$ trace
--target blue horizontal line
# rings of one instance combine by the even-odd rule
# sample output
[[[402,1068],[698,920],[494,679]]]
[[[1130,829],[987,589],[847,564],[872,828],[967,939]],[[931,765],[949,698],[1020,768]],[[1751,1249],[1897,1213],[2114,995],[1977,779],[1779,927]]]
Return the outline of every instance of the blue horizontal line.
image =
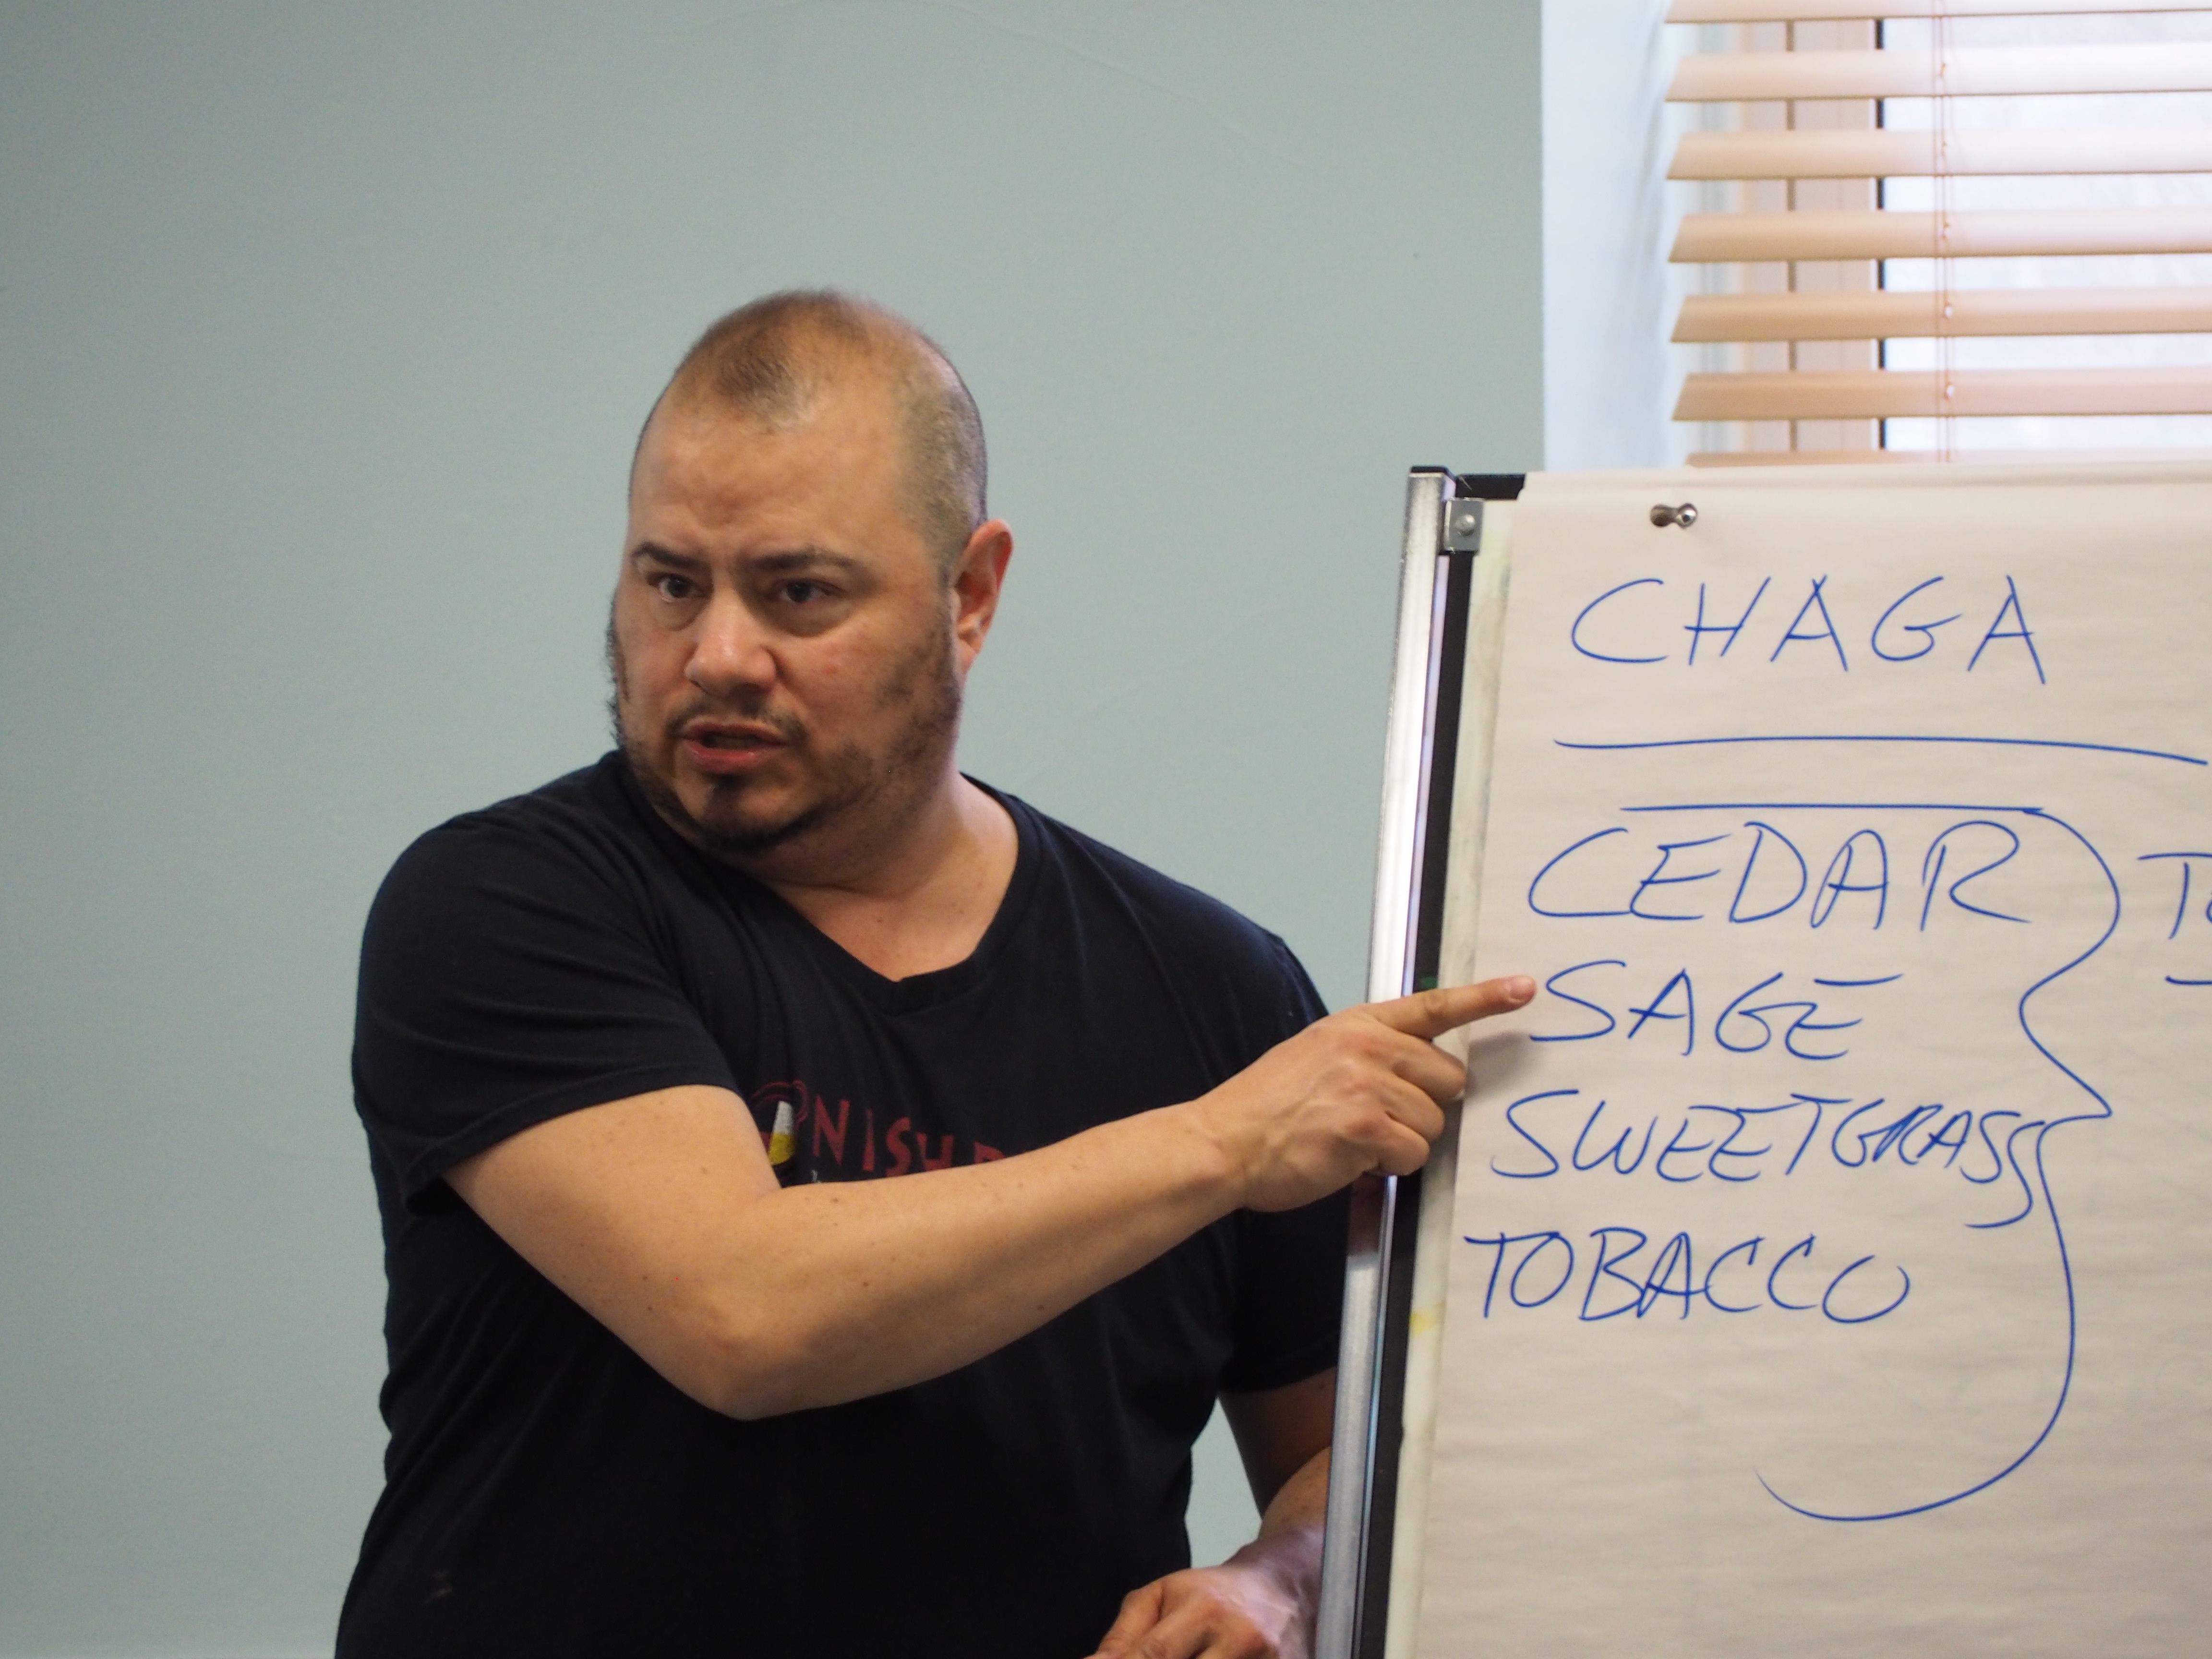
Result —
[[[1803,743],[1969,744],[2030,747],[2103,752],[2166,760],[2200,766],[2212,764],[2205,759],[2182,754],[2131,746],[2077,741],[2021,738],[1925,735],[1844,734],[1782,734],[1697,738],[1604,743],[1577,742],[1555,738],[1556,745],[1568,750],[1606,751],[1744,744],[1794,744]]]
[[[2171,975],[2166,975],[2166,981],[2171,985],[2187,987],[2212,987],[2212,979],[2185,978]]]

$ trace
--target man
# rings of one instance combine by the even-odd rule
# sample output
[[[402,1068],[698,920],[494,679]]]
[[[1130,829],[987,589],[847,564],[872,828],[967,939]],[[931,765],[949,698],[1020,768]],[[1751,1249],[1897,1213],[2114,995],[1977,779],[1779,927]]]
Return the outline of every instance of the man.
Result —
[[[609,639],[620,749],[594,768],[431,832],[403,857],[376,901],[365,939],[355,1074],[376,1172],[390,1278],[387,1479],[340,1622],[342,1656],[806,1654],[1218,1655],[1302,1651],[1310,1621],[1329,1434],[1342,1212],[1325,1200],[1364,1173],[1417,1168],[1464,1075],[1428,1038],[1528,997],[1523,981],[1437,994],[1324,1018],[1282,945],[1221,908],[961,775],[953,761],[962,686],[992,623],[1012,541],[984,512],[982,433],[963,386],[935,347],[900,320],[841,295],[774,295],[718,322],[682,363],[641,435]],[[1219,1392],[1266,1516],[1259,1539],[1220,1568],[1185,1571],[1188,1449]]]

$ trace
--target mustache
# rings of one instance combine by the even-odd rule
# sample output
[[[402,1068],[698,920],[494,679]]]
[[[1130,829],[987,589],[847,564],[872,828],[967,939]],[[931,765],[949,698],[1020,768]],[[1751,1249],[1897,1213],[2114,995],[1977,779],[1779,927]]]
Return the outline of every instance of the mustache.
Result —
[[[743,721],[770,728],[781,742],[795,746],[805,741],[806,729],[804,722],[793,714],[761,706],[732,705],[704,696],[696,698],[669,714],[664,724],[664,735],[672,742],[680,739],[686,726],[699,719],[718,719]]]

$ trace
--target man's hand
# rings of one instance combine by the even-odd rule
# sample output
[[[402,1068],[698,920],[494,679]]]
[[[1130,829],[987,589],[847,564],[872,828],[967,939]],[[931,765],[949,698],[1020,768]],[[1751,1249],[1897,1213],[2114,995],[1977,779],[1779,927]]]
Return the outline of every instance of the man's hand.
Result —
[[[1265,1555],[1266,1543],[1251,1546],[1220,1566],[1181,1571],[1145,1586],[1126,1596],[1118,1618],[1100,1644],[1097,1659],[1309,1659],[1313,1614],[1298,1574],[1285,1574]]]
[[[1194,1103],[1198,1115],[1222,1148],[1240,1182],[1243,1205],[1258,1210],[1288,1210],[1314,1201],[1371,1172],[1405,1176],[1419,1168],[1445,1124],[1442,1107],[1459,1098],[1468,1081],[1463,1066],[1436,1047],[1431,1040],[1470,1022],[1522,1006],[1534,994],[1534,981],[1516,975],[1468,986],[1433,989],[1397,1000],[1356,1007],[1320,1020]]]
[[[1099,1646],[1103,1659],[1305,1659],[1310,1650],[1318,1593],[1335,1386],[1334,1370],[1279,1389],[1222,1397],[1263,1517],[1259,1537],[1220,1566],[1176,1572],[1132,1592]]]

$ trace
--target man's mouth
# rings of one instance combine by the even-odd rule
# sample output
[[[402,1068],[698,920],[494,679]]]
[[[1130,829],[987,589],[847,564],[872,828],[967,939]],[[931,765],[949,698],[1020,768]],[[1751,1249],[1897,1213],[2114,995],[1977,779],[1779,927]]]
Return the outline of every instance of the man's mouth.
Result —
[[[679,745],[687,761],[697,770],[720,775],[738,775],[762,763],[788,746],[788,739],[773,727],[751,722],[691,720],[679,727]]]

